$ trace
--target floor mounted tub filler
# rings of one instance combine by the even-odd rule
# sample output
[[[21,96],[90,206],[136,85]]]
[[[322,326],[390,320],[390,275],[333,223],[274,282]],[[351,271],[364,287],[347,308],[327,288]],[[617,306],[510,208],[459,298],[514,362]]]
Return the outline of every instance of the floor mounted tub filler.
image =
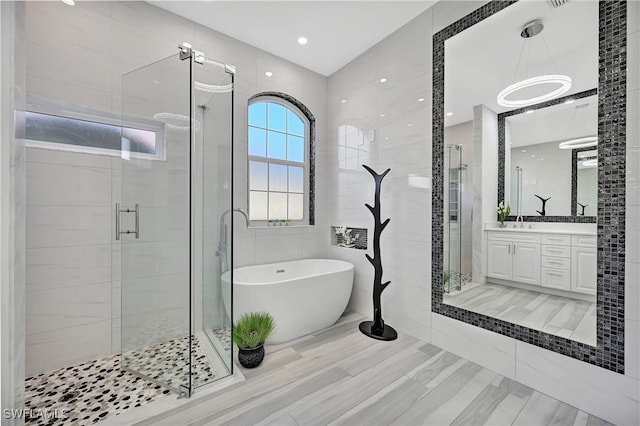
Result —
[[[282,343],[327,328],[336,322],[345,310],[349,300],[353,286],[354,268],[353,264],[343,261],[327,259],[306,259],[294,261],[243,267],[234,269],[234,322],[244,313],[264,311],[273,315],[276,327],[266,343],[273,344]],[[224,309],[230,310],[230,272],[226,271],[222,276]]]

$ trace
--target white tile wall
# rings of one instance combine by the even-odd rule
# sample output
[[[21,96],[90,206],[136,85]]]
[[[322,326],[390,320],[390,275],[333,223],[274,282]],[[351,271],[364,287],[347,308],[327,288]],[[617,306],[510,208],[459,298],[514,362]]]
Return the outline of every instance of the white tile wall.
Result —
[[[640,51],[640,2],[629,2],[628,115],[626,285],[626,375],[621,375],[438,315],[429,315],[430,307],[430,192],[410,194],[393,182],[395,171],[430,174],[431,152],[430,108],[431,104],[431,36],[487,1],[446,2],[438,2],[431,10],[372,48],[330,77],[328,90],[330,167],[329,218],[332,224],[365,225],[372,231],[370,214],[360,205],[373,186],[362,172],[340,172],[337,152],[337,127],[344,123],[364,129],[377,129],[377,139],[371,146],[373,168],[382,170],[391,166],[392,171],[383,184],[383,200],[392,200],[392,204],[382,202],[383,216],[391,217],[392,221],[382,238],[385,270],[385,279],[392,279],[392,284],[383,295],[383,311],[386,322],[404,332],[423,337],[420,326],[430,328],[429,334],[433,343],[591,413],[618,424],[638,424],[640,420],[638,397],[638,357],[640,341],[638,318],[640,310],[640,237],[638,233],[640,196],[639,78],[638,74]],[[353,262],[356,266],[355,286],[348,307],[371,316],[371,267],[356,251],[331,247],[330,256]],[[420,123],[425,125],[417,133],[412,132],[419,109],[411,107],[410,97],[419,98],[425,93],[426,116]],[[398,63],[405,66],[406,73],[400,75],[400,81],[394,72]],[[422,246],[411,247],[420,253],[411,253],[409,241],[423,242]],[[376,84],[376,79],[383,76],[390,79],[385,85]],[[401,191],[386,195],[389,186]],[[423,283],[419,278],[426,267],[427,275]],[[406,237],[412,226],[416,228],[413,236]],[[421,69],[426,75],[420,79]],[[424,317],[419,309],[427,311]],[[418,215],[422,209],[424,218]],[[375,101],[377,108],[370,107]]]
[[[431,198],[430,190],[411,187],[408,183],[408,176],[413,173],[429,177],[431,169],[431,131],[428,123],[431,112],[431,98],[429,82],[431,78],[430,45],[431,14],[427,11],[392,35],[357,58],[329,78],[329,123],[328,127],[330,176],[329,181],[333,189],[329,191],[329,220],[332,225],[343,225],[369,228],[369,254],[372,254],[373,218],[363,203],[374,203],[374,185],[372,177],[360,165],[364,162],[379,173],[391,167],[391,171],[383,180],[381,194],[382,219],[391,218],[390,224],[381,235],[382,262],[384,269],[383,280],[391,280],[391,284],[383,294],[382,305],[385,322],[401,331],[430,341],[430,260],[431,220],[430,212]],[[355,282],[349,307],[368,316],[372,315],[372,288],[373,270],[362,251],[331,247],[329,256],[355,263]],[[346,164],[347,171],[338,154],[338,129],[344,125],[353,126],[368,135],[371,130],[375,131],[375,139],[364,143],[370,158]],[[387,78],[385,83],[377,82],[381,78]]]
[[[59,2],[27,2],[26,6],[27,48],[27,96],[115,114],[121,111],[121,75],[176,53],[178,44],[187,40],[210,57],[237,66],[234,109],[235,119],[235,207],[246,207],[246,110],[248,98],[259,91],[281,91],[296,97],[311,109],[317,119],[316,164],[317,174],[315,227],[291,229],[247,229],[241,220],[236,220],[235,250],[236,266],[311,257],[325,257],[328,245],[326,163],[327,78],[143,2],[86,2],[71,8]],[[121,245],[113,239],[113,204],[122,200],[122,164],[119,158],[29,148],[27,171],[27,267],[29,303],[28,375],[120,350],[121,320]],[[136,297],[125,298],[136,310],[153,302],[177,318],[183,311],[174,303],[179,295],[169,279],[183,280],[186,248],[180,240],[187,226],[186,217],[185,148],[169,151],[169,162],[156,164],[147,172],[125,170],[125,182],[136,182],[127,187],[126,202],[139,202],[147,220],[141,220],[141,230],[146,236],[147,244],[127,244],[125,255],[136,257],[136,261],[126,263],[127,276],[139,283]],[[55,296],[67,310],[68,316],[45,324],[45,319],[59,315],[42,302],[46,295]],[[101,307],[91,312],[100,318],[89,324],[82,300],[97,304]],[[137,321],[143,329],[163,314],[147,312]],[[272,79],[263,75],[267,68],[275,74]],[[211,262],[207,260],[204,265],[211,274]],[[175,137],[169,136],[174,147],[179,144]],[[103,284],[111,281],[110,290],[106,291]],[[140,103],[141,112],[150,105]],[[123,226],[131,225],[123,216]],[[137,337],[130,329],[128,338]]]

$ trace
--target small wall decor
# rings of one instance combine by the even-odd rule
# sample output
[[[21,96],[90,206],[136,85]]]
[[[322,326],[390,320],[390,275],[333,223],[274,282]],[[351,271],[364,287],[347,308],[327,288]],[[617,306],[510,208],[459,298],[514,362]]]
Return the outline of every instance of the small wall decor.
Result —
[[[368,230],[365,228],[357,228],[342,226],[331,226],[331,245],[333,246],[363,250],[367,250],[368,238]]]
[[[375,183],[375,203],[373,207],[365,203],[365,205],[374,216],[374,238],[373,242],[374,256],[373,258],[366,254],[365,255],[374,268],[373,299],[374,310],[373,315],[374,320],[361,322],[359,328],[362,333],[374,339],[389,341],[397,339],[397,332],[391,327],[385,324],[382,318],[381,305],[381,295],[384,290],[390,283],[390,280],[382,284],[382,278],[383,270],[381,261],[380,246],[380,234],[390,222],[390,217],[381,223],[380,214],[380,198],[381,182],[391,169],[387,169],[382,175],[378,174],[373,170],[364,164],[363,167],[373,176]]]

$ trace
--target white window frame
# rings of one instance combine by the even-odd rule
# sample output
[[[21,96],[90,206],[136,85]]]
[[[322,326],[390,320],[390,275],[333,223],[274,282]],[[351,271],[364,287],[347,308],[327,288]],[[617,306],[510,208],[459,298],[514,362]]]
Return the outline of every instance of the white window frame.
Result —
[[[292,111],[297,117],[301,119],[305,126],[304,135],[304,160],[302,163],[298,162],[278,159],[267,157],[249,155],[248,151],[249,141],[249,127],[260,128],[249,124],[248,115],[247,118],[247,138],[246,142],[247,150],[247,203],[249,214],[251,213],[250,196],[251,191],[250,162],[256,161],[268,164],[275,164],[288,166],[303,167],[303,218],[300,220],[288,220],[288,226],[302,226],[309,225],[310,169],[310,153],[311,125],[307,117],[300,110],[296,105],[283,99],[273,96],[264,95],[250,100],[247,106],[247,113],[251,105],[259,103],[275,103],[283,106],[288,110]],[[274,223],[267,220],[251,220],[250,227],[273,227]],[[273,131],[288,135],[290,133],[269,129],[267,120],[265,131]],[[267,190],[255,192],[275,192],[289,194],[289,192],[269,191],[267,182]],[[290,134],[294,137],[300,135]],[[267,204],[267,215],[269,210]]]
[[[133,158],[160,161],[166,161],[166,124],[158,121],[136,117],[123,117],[107,112],[81,108],[65,104],[60,104],[41,99],[28,99],[23,112],[17,109],[15,120],[25,121],[24,111],[49,115],[57,117],[135,129],[151,131],[156,134],[155,146],[156,150],[154,154],[135,152],[119,149],[111,149],[38,140],[26,139],[24,134],[16,134],[16,138],[22,142],[28,147],[52,150],[73,152],[97,155],[104,155],[129,159]],[[25,125],[15,127],[24,129]]]

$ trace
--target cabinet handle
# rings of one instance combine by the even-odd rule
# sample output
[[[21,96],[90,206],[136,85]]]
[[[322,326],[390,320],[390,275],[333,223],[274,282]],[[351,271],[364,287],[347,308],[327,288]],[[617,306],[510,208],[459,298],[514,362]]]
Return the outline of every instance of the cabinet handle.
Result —
[[[516,252],[516,245],[514,242],[513,247],[513,253],[515,256]]]
[[[511,254],[511,244],[508,244],[508,254]]]
[[[553,273],[549,273],[547,274],[551,276],[562,277],[562,275],[561,274]]]
[[[561,252],[563,251],[559,250],[548,249],[549,252],[554,253],[563,253]]]
[[[562,265],[562,263],[558,262],[550,261],[546,261],[550,264],[557,265]]]

